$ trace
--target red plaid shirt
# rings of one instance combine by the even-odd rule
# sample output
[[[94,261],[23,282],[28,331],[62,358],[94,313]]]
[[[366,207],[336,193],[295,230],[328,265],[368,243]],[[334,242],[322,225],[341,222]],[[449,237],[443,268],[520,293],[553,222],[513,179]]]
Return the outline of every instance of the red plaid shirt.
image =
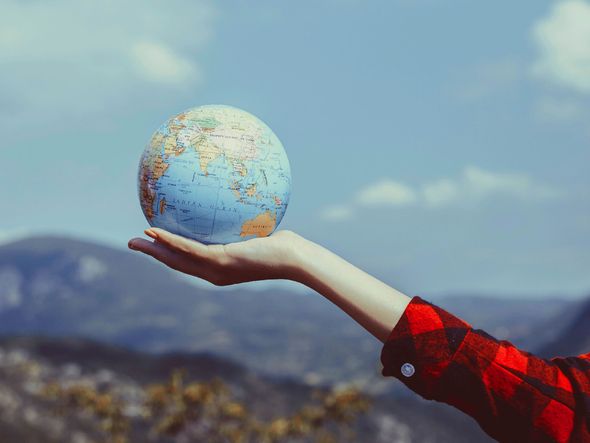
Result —
[[[398,323],[392,330],[381,351],[382,375],[398,377],[404,384],[424,398],[447,403],[473,417],[487,434],[501,442],[590,442],[590,353],[574,357],[558,357],[543,359],[517,348],[507,341],[500,341],[481,330],[472,328],[469,324],[446,311],[416,296],[410,302]]]

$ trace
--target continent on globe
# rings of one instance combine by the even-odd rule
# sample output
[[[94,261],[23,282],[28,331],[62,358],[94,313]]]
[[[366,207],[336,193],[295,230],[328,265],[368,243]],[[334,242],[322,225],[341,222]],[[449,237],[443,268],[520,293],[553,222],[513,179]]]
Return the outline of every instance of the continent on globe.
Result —
[[[141,208],[149,224],[207,244],[223,244],[271,235],[281,222],[288,205],[291,189],[291,176],[289,160],[280,140],[264,122],[246,111],[226,105],[206,105],[190,109],[167,120],[153,135],[141,156],[138,174],[138,191]]]
[[[276,227],[276,214],[267,211],[262,214],[257,215],[254,219],[246,221],[242,226],[242,230],[240,234],[242,236],[256,235],[257,236],[267,236],[271,234]]]

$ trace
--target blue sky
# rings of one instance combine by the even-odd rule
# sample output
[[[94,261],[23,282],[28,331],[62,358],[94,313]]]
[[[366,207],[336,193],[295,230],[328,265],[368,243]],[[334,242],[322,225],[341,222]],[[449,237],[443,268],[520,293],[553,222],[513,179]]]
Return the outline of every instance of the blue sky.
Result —
[[[244,108],[266,121],[283,141],[291,162],[294,190],[281,228],[296,230],[408,294],[481,293],[491,295],[585,295],[590,292],[590,127],[590,2],[586,0],[492,2],[417,0],[217,1],[170,1],[166,2],[57,0],[53,2],[0,0],[0,185],[2,200],[0,235],[3,241],[34,233],[63,233],[98,240],[122,247],[147,226],[137,200],[135,179],[139,157],[152,132],[168,117],[196,104],[221,103]]]

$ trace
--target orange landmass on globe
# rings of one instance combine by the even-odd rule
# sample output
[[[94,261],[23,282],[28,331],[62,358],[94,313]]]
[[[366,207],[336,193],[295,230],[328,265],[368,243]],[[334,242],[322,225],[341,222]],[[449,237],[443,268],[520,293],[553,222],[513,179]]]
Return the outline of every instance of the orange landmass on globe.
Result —
[[[247,174],[247,168],[243,162],[241,161],[235,160],[231,163],[233,163],[233,167],[236,172],[237,172],[242,176],[246,176]]]
[[[164,155],[166,159],[172,155],[177,156],[184,152],[185,148],[181,146],[178,146],[177,141],[175,136],[168,136],[164,144]]]
[[[234,180],[230,186],[230,188],[234,193],[235,196],[239,199],[241,199],[240,186],[239,182]]]
[[[260,237],[264,237],[270,235],[274,231],[276,224],[276,214],[268,210],[263,213],[258,215],[254,218],[246,221],[242,224],[240,236],[243,237],[253,235]]]
[[[212,162],[219,157],[222,153],[221,149],[213,143],[204,138],[200,140],[196,140],[194,146],[196,150],[199,154],[200,168],[202,172],[206,175],[208,175],[208,164]]]
[[[154,190],[155,183],[159,180],[168,168],[169,165],[164,161],[160,155],[150,155],[145,158],[142,165],[140,183],[141,202],[148,221],[152,219],[154,215],[153,207],[156,194]]]
[[[166,199],[164,198],[163,197],[160,201],[159,206],[159,210],[160,214],[163,214],[165,212],[166,206]]]
[[[165,173],[169,166],[166,161],[171,155],[178,156],[184,151],[183,147],[177,145],[176,136],[166,136],[160,133],[156,133],[152,139],[148,150],[142,159],[140,178],[140,201],[145,214],[149,221],[154,217],[154,205],[156,194],[154,188],[156,183]],[[164,146],[164,154],[161,153],[162,143]]]
[[[169,128],[171,133],[174,133],[186,127],[185,123],[184,125],[184,120],[187,118],[186,113],[182,113],[178,115],[168,124],[168,128]]]
[[[252,197],[256,192],[257,188],[256,183],[253,183],[246,188],[246,194],[250,197]]]

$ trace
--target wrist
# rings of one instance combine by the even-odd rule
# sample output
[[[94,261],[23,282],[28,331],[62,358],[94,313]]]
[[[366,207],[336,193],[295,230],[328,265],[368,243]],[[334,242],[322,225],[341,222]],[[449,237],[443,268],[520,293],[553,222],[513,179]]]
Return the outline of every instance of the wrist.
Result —
[[[311,241],[292,231],[289,231],[289,236],[288,241],[285,242],[285,271],[284,271],[286,279],[298,282],[303,284],[307,284],[307,278],[310,261],[309,259],[312,253],[312,250],[315,244]]]

